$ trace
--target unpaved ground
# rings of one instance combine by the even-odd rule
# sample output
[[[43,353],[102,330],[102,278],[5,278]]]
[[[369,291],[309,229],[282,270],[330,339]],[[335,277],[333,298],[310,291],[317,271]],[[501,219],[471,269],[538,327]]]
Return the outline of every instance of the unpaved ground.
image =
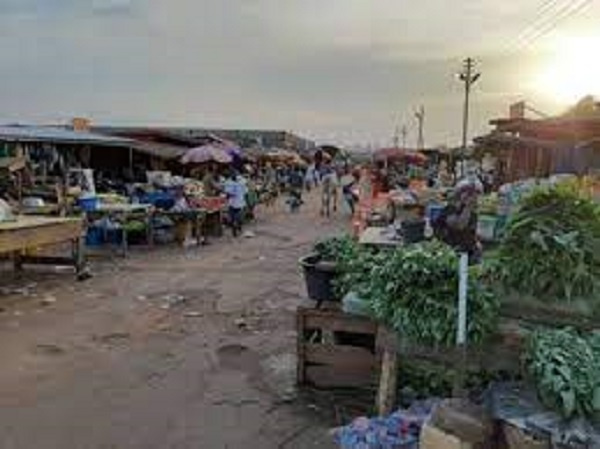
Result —
[[[322,419],[313,405],[298,401],[294,387],[295,369],[295,311],[305,294],[296,261],[319,235],[335,233],[346,226],[342,219],[328,221],[319,217],[313,200],[297,217],[279,210],[266,211],[253,228],[257,237],[235,241],[226,236],[207,247],[187,249],[167,248],[135,252],[127,259],[95,261],[93,280],[77,284],[70,273],[27,272],[19,279],[9,271],[0,271],[0,449],[110,449],[333,448],[327,432],[330,423]]]

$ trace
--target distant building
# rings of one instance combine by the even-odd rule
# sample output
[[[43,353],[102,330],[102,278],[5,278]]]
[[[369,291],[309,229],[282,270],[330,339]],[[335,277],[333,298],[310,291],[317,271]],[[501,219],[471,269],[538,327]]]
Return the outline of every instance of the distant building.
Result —
[[[490,124],[496,128],[488,134],[475,139],[476,155],[480,158],[493,156],[496,161],[496,171],[503,180],[510,181],[532,177],[543,177],[559,173],[587,174],[600,168],[600,103],[592,97],[586,97],[566,112],[558,116],[531,119],[525,117],[526,106],[521,104],[517,107],[512,105],[510,117],[492,120]]]
[[[231,129],[200,128],[194,127],[118,127],[106,126],[104,127],[92,127],[92,129],[98,132],[116,135],[121,135],[147,133],[162,133],[163,136],[169,136],[173,138],[186,139],[191,142],[201,143],[203,139],[212,136],[231,141],[243,148],[257,147],[267,149],[284,149],[300,153],[315,151],[316,145],[314,141],[298,136],[290,132],[281,130],[253,130]]]

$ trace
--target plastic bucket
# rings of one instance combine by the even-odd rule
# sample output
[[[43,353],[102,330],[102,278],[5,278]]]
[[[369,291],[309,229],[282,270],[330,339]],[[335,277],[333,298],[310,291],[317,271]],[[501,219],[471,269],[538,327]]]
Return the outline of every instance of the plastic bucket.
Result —
[[[336,298],[334,293],[333,282],[337,274],[334,267],[319,263],[319,256],[316,254],[311,254],[300,259],[299,262],[303,270],[307,291],[309,298],[320,303],[324,301],[335,302],[339,302],[340,298]]]

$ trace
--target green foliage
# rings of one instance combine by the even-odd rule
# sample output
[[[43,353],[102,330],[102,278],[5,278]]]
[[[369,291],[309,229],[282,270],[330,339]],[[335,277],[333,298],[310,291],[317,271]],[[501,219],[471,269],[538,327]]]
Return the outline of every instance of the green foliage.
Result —
[[[368,294],[369,284],[373,273],[375,269],[385,263],[387,257],[385,252],[378,251],[367,247],[356,245],[353,251],[346,253],[338,262],[338,270],[340,274],[334,282],[335,292],[343,298],[348,292],[353,291],[363,298],[363,294]]]
[[[479,399],[491,382],[502,382],[519,380],[518,376],[513,373],[502,371],[491,371],[484,369],[470,369],[463,373],[463,367],[442,365],[423,360],[403,359],[399,366],[398,375],[399,398],[403,406],[409,406],[415,400],[436,397],[451,397],[456,379],[463,378],[465,387],[471,397]]]
[[[368,296],[364,296],[370,303],[375,317],[385,322],[407,340],[430,345],[451,345],[455,343],[457,329],[458,265],[458,257],[451,248],[438,242],[432,242],[410,246],[390,254],[386,263],[376,268],[373,273],[369,287]],[[495,296],[481,284],[476,271],[472,271],[469,284],[468,333],[469,343],[481,343],[495,329],[498,304]]]
[[[527,368],[536,385],[540,399],[546,406],[555,410],[566,418],[579,417],[593,417],[600,412],[600,335],[582,336],[570,329],[537,331],[531,336],[528,346],[526,360]]]
[[[352,257],[357,248],[357,243],[351,236],[347,235],[341,236],[331,237],[318,242],[314,245],[313,250],[319,255],[321,260],[333,262],[338,262]]]
[[[351,258],[343,261],[341,265],[341,275],[336,284],[339,293],[344,294],[352,290],[367,302],[374,317],[397,331],[405,340],[428,345],[451,345],[455,343],[456,333],[458,285],[458,257],[450,247],[439,242],[428,242],[400,248],[396,250],[379,252],[358,248]],[[495,329],[498,306],[497,297],[481,283],[478,270],[472,270],[470,275],[468,321],[468,338],[471,343],[480,343]]]
[[[505,287],[546,300],[570,301],[579,297],[593,297],[598,291],[598,281],[600,273],[600,208],[590,199],[584,197],[571,185],[561,185],[551,188],[539,189],[524,199],[519,211],[509,224],[498,254],[496,276]]]

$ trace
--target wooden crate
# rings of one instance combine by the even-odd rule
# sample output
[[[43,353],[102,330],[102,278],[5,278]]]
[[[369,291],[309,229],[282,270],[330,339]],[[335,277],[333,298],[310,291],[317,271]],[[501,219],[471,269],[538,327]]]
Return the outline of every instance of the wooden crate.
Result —
[[[299,308],[297,312],[297,350],[298,356],[297,379],[300,385],[309,384],[318,387],[361,387],[376,384],[379,370],[379,360],[376,349],[376,341],[378,325],[370,319],[347,314],[337,310],[325,310],[306,308]]]

